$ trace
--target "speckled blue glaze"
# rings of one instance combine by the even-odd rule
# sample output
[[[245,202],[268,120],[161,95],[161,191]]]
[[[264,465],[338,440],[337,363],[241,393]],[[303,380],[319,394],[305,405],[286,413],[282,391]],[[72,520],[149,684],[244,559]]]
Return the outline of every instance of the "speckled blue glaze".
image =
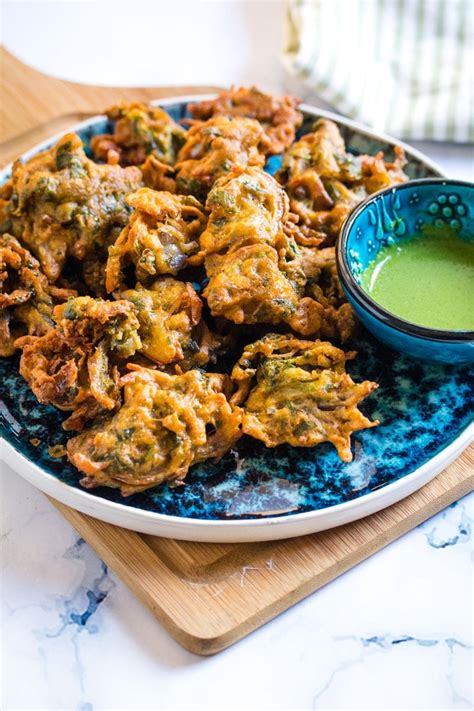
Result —
[[[259,517],[267,512],[287,511],[287,515],[324,508],[357,498],[395,481],[416,469],[460,435],[470,422],[473,410],[474,374],[471,369],[420,363],[387,349],[367,334],[347,346],[359,350],[359,356],[348,368],[355,380],[372,379],[380,383],[379,389],[364,402],[362,408],[368,416],[381,420],[379,427],[353,435],[354,462],[344,465],[330,444],[307,449],[284,446],[269,450],[255,440],[245,437],[217,465],[209,462],[192,468],[186,479],[186,485],[173,489],[166,485],[125,499],[115,490],[95,489],[90,494],[144,509],[177,516],[206,519]],[[22,453],[47,471],[72,486],[79,487],[79,473],[63,459],[52,459],[48,453],[48,447],[65,442],[67,438],[60,426],[66,415],[50,407],[40,406],[18,372],[18,358],[0,359],[0,377],[4,398],[0,413],[0,433]],[[40,445],[36,447],[29,440],[40,439]]]
[[[381,387],[361,405],[364,413],[381,421],[379,427],[356,434],[352,439],[354,459],[349,465],[342,462],[331,445],[327,444],[309,449],[297,449],[286,446],[268,449],[258,441],[245,437],[217,464],[209,462],[191,468],[183,486],[174,489],[166,485],[124,499],[117,490],[103,488],[90,491],[90,495],[163,514],[209,520],[255,518],[280,512],[285,515],[321,509],[355,499],[398,480],[425,463],[460,435],[470,422],[473,408],[474,373],[468,369],[418,363],[391,351],[364,332],[346,348],[359,350],[359,357],[347,365],[355,380],[375,379]],[[0,381],[2,398],[0,405],[0,434],[26,457],[68,485],[79,488],[80,474],[64,459],[54,459],[48,453],[48,447],[67,442],[67,434],[60,428],[66,415],[51,407],[40,405],[18,372],[18,356],[0,360]],[[355,130],[340,126],[349,148],[353,152],[385,150],[391,156],[391,146],[358,134]],[[104,118],[80,134],[86,145],[93,134],[105,132],[111,128]],[[408,171],[413,178],[432,174],[422,163],[412,160]],[[186,114],[182,105],[167,107],[176,120]],[[268,161],[267,169],[273,173],[279,166],[279,156]],[[310,129],[312,117],[305,122],[302,132]],[[31,441],[40,440],[37,447]]]
[[[414,357],[444,363],[474,363],[474,334],[466,332],[449,332],[415,326],[387,311],[377,304],[360,286],[362,274],[383,247],[414,238],[428,228],[432,230],[443,229],[444,234],[474,242],[474,185],[466,182],[428,179],[416,181],[387,189],[368,199],[356,208],[344,225],[338,243],[338,268],[340,280],[348,298],[360,319],[375,336],[394,349]]]

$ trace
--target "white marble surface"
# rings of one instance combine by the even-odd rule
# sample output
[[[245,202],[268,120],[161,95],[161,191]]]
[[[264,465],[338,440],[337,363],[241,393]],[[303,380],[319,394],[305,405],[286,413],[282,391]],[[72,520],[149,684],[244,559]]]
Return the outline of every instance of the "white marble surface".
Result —
[[[1,480],[2,515],[1,528],[2,635],[1,708],[92,711],[116,709],[204,710],[251,709],[469,709],[472,704],[472,535],[474,495],[467,497],[383,550],[226,651],[211,658],[200,658],[182,649],[68,525],[43,495],[4,465]]]
[[[473,705],[472,648],[473,551],[472,535],[474,495],[467,497],[372,557],[225,652],[211,658],[200,658],[183,650],[81,540],[44,497],[5,465],[1,465],[1,608],[0,709],[28,709],[97,711],[159,709],[227,710],[326,709],[468,709]],[[169,84],[255,82],[272,89],[289,86],[277,62],[282,2],[184,3],[121,3],[112,12],[110,3],[31,3],[14,1],[4,3],[3,39],[10,50],[36,67],[67,78],[106,84]],[[473,178],[473,154],[470,148],[431,144],[421,147],[453,177]],[[161,31],[160,21],[175,22],[186,17],[180,60],[166,61],[171,34]],[[89,41],[87,56],[79,51],[84,27],[94,20],[99,35],[107,20],[106,42]],[[194,51],[192,26],[209,33],[212,40],[204,55]],[[121,52],[119,38],[128,37],[129,51]]]

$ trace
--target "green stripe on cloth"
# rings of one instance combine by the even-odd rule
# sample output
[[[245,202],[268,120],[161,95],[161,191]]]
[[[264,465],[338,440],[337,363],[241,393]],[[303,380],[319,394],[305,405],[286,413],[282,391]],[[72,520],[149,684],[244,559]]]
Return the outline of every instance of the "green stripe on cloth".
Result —
[[[394,0],[396,16],[395,19],[395,27],[394,31],[395,39],[393,47],[393,54],[391,59],[393,83],[392,94],[389,105],[389,108],[387,113],[388,117],[392,116],[397,110],[397,105],[400,100],[397,83],[399,83],[401,71],[400,56],[400,48],[402,37],[403,20],[406,7],[406,0]]]
[[[463,77],[462,73],[464,61],[463,62],[466,45],[466,27],[469,20],[467,10],[467,3],[462,1],[458,18],[456,47],[456,55],[453,70],[453,78],[451,86],[446,129],[446,136],[448,141],[454,141],[456,136],[457,122],[457,105],[460,92],[460,85],[463,80],[469,81],[469,77]]]
[[[473,138],[471,88],[469,84],[474,64],[473,15],[474,5],[472,0],[289,0],[286,47],[284,53],[285,64],[312,91],[340,111],[382,130],[409,138],[464,141]]]
[[[443,33],[444,22],[446,11],[446,4],[445,0],[436,0],[436,6],[437,10],[434,43],[434,53],[432,69],[432,79],[428,89],[429,107],[426,113],[424,135],[428,139],[433,139],[435,135],[434,126],[434,116],[436,104],[436,100],[439,90],[439,70],[441,63],[442,55]]]
[[[403,135],[411,135],[412,131],[412,124],[416,111],[416,104],[419,97],[420,87],[420,67],[422,51],[422,42],[417,42],[415,46],[413,60],[411,67],[411,74],[410,81],[413,98],[413,105],[408,109],[403,130]],[[418,0],[418,5],[416,15],[415,38],[422,37],[423,33],[426,11],[426,0]]]

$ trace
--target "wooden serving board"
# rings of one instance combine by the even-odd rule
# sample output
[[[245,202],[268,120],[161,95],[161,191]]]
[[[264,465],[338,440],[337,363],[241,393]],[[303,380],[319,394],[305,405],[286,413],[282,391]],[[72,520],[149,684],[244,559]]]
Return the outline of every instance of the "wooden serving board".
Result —
[[[207,544],[179,541],[135,533],[91,518],[55,501],[53,503],[106,563],[130,588],[181,645],[196,654],[209,655],[224,649],[372,554],[472,490],[474,486],[474,447],[470,447],[460,458],[423,488],[396,504],[367,518],[321,533],[275,542],[231,544]]]
[[[135,533],[91,518],[56,501],[52,502],[106,563],[152,611],[175,639],[192,652],[208,655],[222,650],[464,495],[474,489],[474,448],[472,447],[425,487],[395,505],[364,519],[336,529],[304,537],[275,542],[246,544],[206,544],[177,541]],[[179,94],[213,91],[213,87],[196,87],[157,89],[116,89],[79,85],[51,78],[23,65],[5,51],[0,50],[2,74],[0,110],[1,131],[0,162],[4,164],[45,138],[92,114],[100,112],[109,104],[121,98],[144,100]]]

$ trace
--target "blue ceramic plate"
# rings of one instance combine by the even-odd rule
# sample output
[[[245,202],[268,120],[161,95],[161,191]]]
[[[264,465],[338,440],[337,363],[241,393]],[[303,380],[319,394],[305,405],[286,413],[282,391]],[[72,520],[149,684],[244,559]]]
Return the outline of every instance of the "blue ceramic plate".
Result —
[[[85,492],[80,486],[78,472],[63,459],[54,459],[48,453],[48,447],[66,442],[66,437],[60,426],[66,415],[50,407],[40,405],[18,372],[18,358],[0,359],[0,377],[2,400],[0,404],[0,430],[4,439],[2,450],[4,459],[28,480],[53,497],[79,510],[106,521],[146,533],[200,541],[235,541],[266,540],[299,535],[326,529],[363,517],[397,501],[429,481],[462,451],[472,436],[474,374],[469,369],[425,364],[408,359],[382,346],[365,332],[346,348],[358,350],[359,357],[347,366],[354,380],[376,380],[381,387],[361,405],[365,414],[380,421],[380,426],[354,435],[352,439],[354,458],[352,463],[343,463],[329,443],[310,449],[283,446],[268,450],[258,441],[245,437],[217,464],[207,462],[191,469],[182,487],[172,489],[166,485],[124,499],[116,490],[103,488]],[[350,151],[374,153],[382,149],[390,156],[395,141],[329,113],[303,106],[306,118],[302,132],[308,132],[315,117],[324,116],[334,120],[339,124]],[[409,161],[408,172],[411,178],[439,176],[441,172],[424,156],[405,146]],[[104,117],[96,117],[70,129],[77,131],[87,145],[91,136],[111,129]],[[184,117],[187,98],[183,97],[160,103],[177,119]],[[52,144],[55,137],[27,153],[28,157]],[[273,157],[266,168],[272,173],[279,165],[279,157]],[[10,173],[7,168],[0,176],[2,183]]]

